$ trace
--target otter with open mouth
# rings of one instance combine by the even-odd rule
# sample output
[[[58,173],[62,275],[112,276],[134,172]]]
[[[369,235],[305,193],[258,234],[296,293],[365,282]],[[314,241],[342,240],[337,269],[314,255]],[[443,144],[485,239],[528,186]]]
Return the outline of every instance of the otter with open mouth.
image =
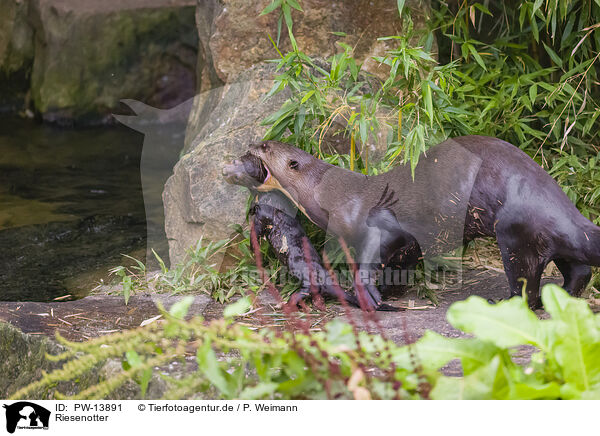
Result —
[[[375,272],[388,262],[396,252],[416,243],[425,257],[440,251],[438,244],[447,249],[478,237],[493,236],[497,239],[509,284],[510,296],[521,295],[523,285],[531,308],[541,307],[539,287],[542,273],[547,264],[553,260],[564,277],[564,288],[573,295],[578,296],[591,278],[591,266],[600,266],[600,229],[581,214],[554,180],[536,162],[515,146],[499,139],[480,136],[465,136],[447,140],[429,150],[416,167],[414,178],[409,165],[401,165],[388,172],[375,176],[368,176],[329,164],[291,145],[273,141],[250,145],[249,153],[260,160],[265,169],[260,175],[262,183],[254,188],[259,191],[279,190],[292,200],[307,217],[321,228],[343,238],[357,250],[358,278],[366,291],[364,298],[369,308],[376,309],[382,304],[382,298],[374,282]]]

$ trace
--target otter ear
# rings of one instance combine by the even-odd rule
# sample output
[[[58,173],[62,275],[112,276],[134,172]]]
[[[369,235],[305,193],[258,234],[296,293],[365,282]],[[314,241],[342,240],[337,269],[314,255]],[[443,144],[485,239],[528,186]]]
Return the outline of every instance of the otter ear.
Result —
[[[289,168],[295,170],[297,170],[299,166],[298,162],[295,160],[290,160],[288,164]]]

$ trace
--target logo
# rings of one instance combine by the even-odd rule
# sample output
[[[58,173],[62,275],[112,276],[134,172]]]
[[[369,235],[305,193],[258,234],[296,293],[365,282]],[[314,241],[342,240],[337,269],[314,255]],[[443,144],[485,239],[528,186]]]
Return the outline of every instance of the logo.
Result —
[[[22,429],[48,429],[50,416],[51,412],[43,407],[31,402],[21,401],[23,402],[17,402],[10,405],[2,405],[6,410],[6,428],[9,433],[14,433],[17,428]]]

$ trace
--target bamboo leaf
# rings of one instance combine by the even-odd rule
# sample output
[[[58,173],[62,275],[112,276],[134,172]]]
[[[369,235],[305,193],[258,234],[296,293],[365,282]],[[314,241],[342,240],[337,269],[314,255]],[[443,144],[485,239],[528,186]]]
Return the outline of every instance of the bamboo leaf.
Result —
[[[268,6],[264,8],[260,15],[261,16],[268,14],[272,12],[281,5],[282,1],[283,0],[273,0]]]
[[[397,5],[398,13],[400,17],[402,16],[402,12],[404,8],[405,4],[405,0],[397,0]]]
[[[546,51],[552,60],[558,67],[562,68],[563,63],[561,58],[557,55],[555,51],[546,44],[547,43],[542,42]]]

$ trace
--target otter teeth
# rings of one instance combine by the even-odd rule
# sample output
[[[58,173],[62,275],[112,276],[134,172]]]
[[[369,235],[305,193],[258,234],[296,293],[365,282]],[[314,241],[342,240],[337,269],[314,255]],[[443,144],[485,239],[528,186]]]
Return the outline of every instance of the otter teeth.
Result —
[[[265,164],[265,168],[267,172],[267,174],[263,182],[263,184],[267,182],[270,179],[271,175],[270,171],[266,165]]]

